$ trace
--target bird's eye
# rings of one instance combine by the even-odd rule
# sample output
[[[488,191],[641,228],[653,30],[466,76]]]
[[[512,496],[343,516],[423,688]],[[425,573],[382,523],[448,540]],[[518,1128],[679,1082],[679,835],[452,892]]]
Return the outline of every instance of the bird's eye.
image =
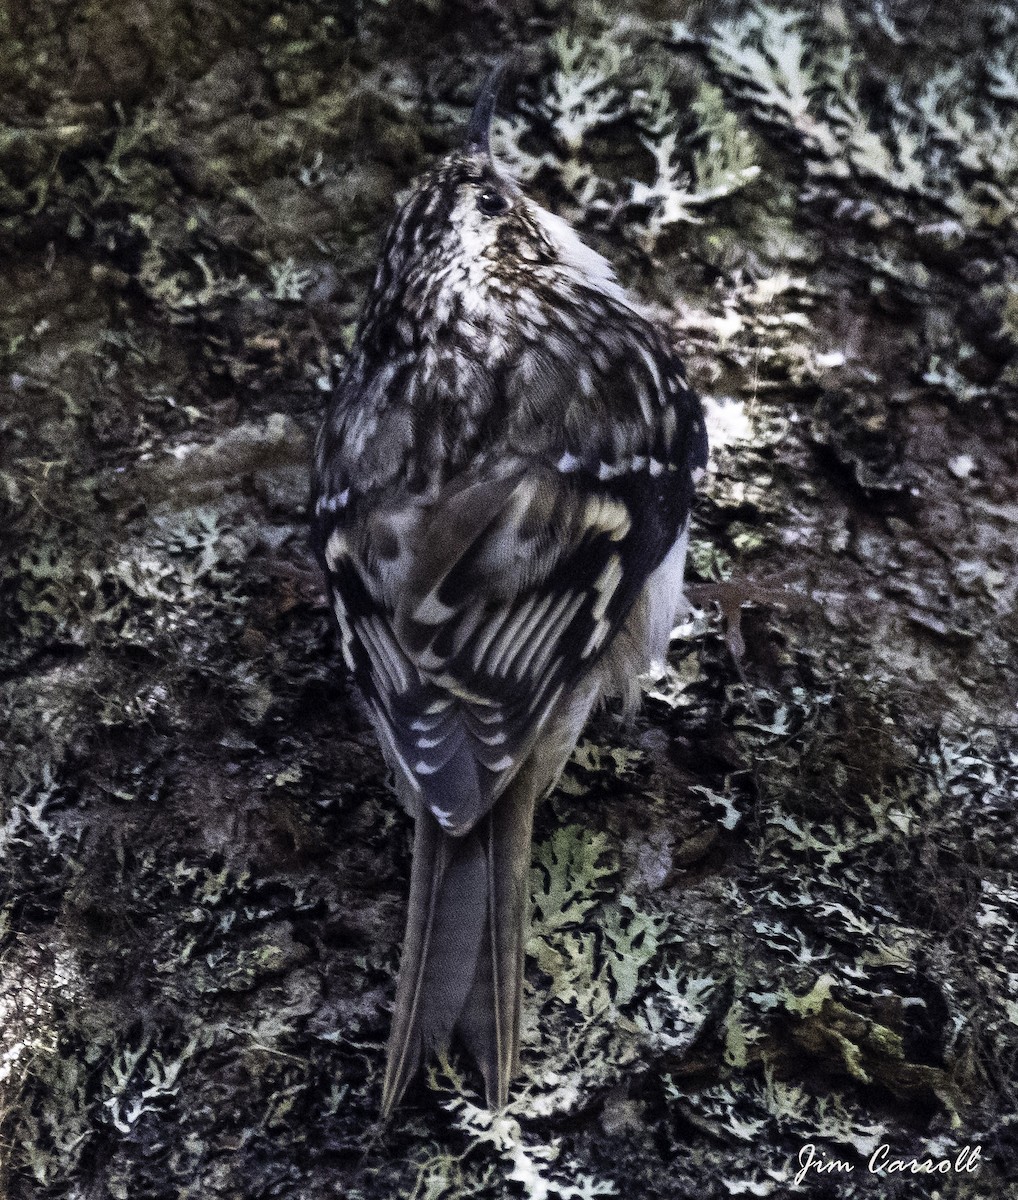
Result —
[[[478,196],[478,206],[483,215],[492,216],[502,214],[509,208],[509,200],[502,194],[492,189],[486,189]]]

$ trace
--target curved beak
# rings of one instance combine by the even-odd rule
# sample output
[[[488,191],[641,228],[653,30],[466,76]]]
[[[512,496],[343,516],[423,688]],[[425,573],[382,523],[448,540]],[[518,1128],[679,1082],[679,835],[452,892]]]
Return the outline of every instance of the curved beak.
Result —
[[[499,61],[486,78],[480,89],[467,129],[465,141],[465,148],[468,153],[474,155],[490,155],[490,128],[497,102],[499,89],[508,60],[504,58]]]

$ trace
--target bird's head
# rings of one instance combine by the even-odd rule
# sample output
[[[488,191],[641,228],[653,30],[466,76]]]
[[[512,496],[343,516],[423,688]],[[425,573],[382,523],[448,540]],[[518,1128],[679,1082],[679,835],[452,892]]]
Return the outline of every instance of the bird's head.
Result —
[[[496,326],[501,322],[517,326],[523,313],[584,287],[622,299],[622,291],[608,262],[583,242],[566,222],[535,203],[495,160],[491,148],[491,126],[504,67],[501,63],[487,78],[476,101],[463,144],[414,182],[388,233],[373,290],[378,318],[387,307],[389,316],[428,339],[428,330],[447,330],[451,322],[464,320],[475,328]]]

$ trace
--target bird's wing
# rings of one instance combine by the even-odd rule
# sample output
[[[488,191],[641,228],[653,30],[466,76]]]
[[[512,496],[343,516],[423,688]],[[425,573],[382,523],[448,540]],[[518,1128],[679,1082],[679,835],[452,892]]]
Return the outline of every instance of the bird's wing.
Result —
[[[514,445],[498,464],[486,459],[429,497],[416,499],[400,488],[388,502],[378,488],[362,498],[356,491],[356,464],[351,464],[349,484],[318,499],[318,547],[327,572],[345,657],[367,699],[391,762],[446,830],[461,834],[472,827],[507,786],[533,746],[556,702],[589,674],[623,622],[650,574],[673,545],[689,513],[692,471],[702,459],[702,421],[692,395],[680,385],[670,398],[658,385],[667,363],[648,376],[636,362],[614,376],[614,387],[631,389],[633,417],[598,439],[591,430],[539,447],[536,455]]]

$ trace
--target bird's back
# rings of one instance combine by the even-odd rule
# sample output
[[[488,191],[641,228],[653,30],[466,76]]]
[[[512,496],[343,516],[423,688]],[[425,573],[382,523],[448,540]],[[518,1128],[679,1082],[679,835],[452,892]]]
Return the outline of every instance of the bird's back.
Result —
[[[390,1048],[384,1107],[396,1103],[423,1050],[458,1031],[484,1071],[491,1102],[502,1102],[517,1059],[531,821],[535,800],[556,779],[596,698],[620,676],[635,677],[680,603],[682,564],[694,473],[705,461],[706,443],[700,407],[664,334],[635,309],[603,260],[558,220],[528,200],[480,154],[453,154],[417,185],[392,226],[347,369],[323,426],[317,449],[315,537],[347,659],[395,776],[401,799],[417,821],[410,913]]]

